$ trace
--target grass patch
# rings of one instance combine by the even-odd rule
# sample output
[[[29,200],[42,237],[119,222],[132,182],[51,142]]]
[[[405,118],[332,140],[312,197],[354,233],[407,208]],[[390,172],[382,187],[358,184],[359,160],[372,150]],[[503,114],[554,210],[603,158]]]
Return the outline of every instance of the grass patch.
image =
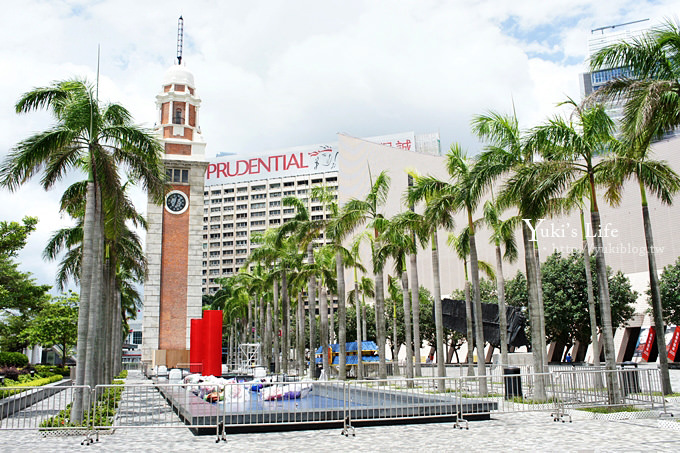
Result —
[[[515,403],[532,405],[547,404],[551,404],[556,402],[556,398],[550,398],[542,400],[526,399],[521,398],[523,397],[516,396],[511,398],[507,401],[511,401]]]
[[[666,395],[662,394],[664,393],[659,391],[653,391],[655,392],[647,393],[635,393],[635,395],[641,395],[650,394],[653,396],[673,397],[680,397],[680,393],[676,392]]]
[[[638,408],[632,406],[618,406],[616,407],[605,407],[583,408],[579,408],[578,410],[599,414],[607,414],[623,412],[642,412],[646,410]]]

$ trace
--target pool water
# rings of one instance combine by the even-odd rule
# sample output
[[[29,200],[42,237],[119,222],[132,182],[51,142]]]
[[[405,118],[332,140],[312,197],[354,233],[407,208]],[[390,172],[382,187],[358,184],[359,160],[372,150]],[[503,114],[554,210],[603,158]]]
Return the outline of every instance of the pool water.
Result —
[[[246,401],[222,401],[218,403],[219,410],[225,410],[229,412],[269,411],[279,412],[283,411],[292,412],[303,410],[304,411],[316,409],[342,409],[344,406],[344,400],[315,395],[313,390],[308,396],[299,399],[295,399],[272,401],[263,401],[258,393],[251,392],[251,399]],[[350,403],[350,407],[359,406],[361,405]]]

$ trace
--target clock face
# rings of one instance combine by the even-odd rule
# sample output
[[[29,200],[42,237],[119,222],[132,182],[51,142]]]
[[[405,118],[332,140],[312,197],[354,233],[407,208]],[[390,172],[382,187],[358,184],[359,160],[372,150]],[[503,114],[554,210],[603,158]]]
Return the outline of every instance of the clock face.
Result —
[[[173,191],[167,195],[165,204],[167,209],[171,212],[177,214],[183,213],[187,209],[188,201],[185,195],[181,192],[177,191]]]

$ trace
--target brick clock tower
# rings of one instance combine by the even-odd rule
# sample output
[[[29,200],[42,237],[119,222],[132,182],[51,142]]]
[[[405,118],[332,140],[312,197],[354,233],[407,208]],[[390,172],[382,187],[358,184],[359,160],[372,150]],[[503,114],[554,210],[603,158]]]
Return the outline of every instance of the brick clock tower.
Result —
[[[182,65],[180,55],[177,63],[166,72],[160,93],[156,97],[158,116],[156,132],[165,149],[164,162],[170,184],[170,188],[161,207],[149,201],[147,210],[148,229],[146,239],[146,254],[149,265],[149,274],[144,287],[144,301],[142,359],[156,365],[176,366],[176,364],[189,362],[188,350],[190,343],[190,319],[202,317],[202,299],[201,280],[204,176],[207,163],[205,159],[205,143],[201,135],[199,123],[199,109],[201,101],[196,93],[193,75]]]

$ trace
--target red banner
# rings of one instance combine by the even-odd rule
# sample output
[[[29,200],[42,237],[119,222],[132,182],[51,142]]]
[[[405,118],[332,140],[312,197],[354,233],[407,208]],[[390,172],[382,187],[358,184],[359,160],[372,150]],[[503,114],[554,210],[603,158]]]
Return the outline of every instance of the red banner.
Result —
[[[642,359],[645,361],[649,361],[650,356],[655,339],[655,327],[650,327],[649,334],[648,334],[646,343],[642,352]]]
[[[668,346],[668,359],[672,361],[676,361],[675,360],[680,342],[680,326],[676,326],[674,329],[674,333],[670,342]]]

